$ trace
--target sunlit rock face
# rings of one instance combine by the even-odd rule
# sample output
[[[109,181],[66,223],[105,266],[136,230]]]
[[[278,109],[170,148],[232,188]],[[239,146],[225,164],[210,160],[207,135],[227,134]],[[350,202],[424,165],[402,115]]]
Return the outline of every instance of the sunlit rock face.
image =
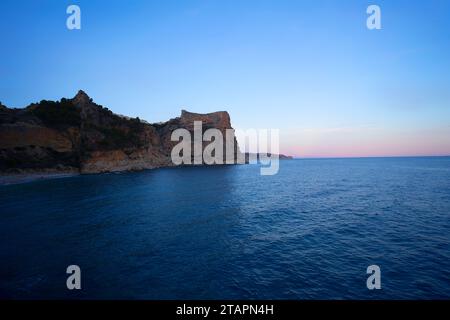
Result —
[[[179,128],[183,128],[189,131],[192,138],[195,136],[194,127],[194,123],[197,121],[201,122],[202,134],[209,129],[216,129],[220,131],[223,139],[223,156],[220,163],[227,163],[226,143],[227,131],[232,131],[232,138],[233,149],[232,153],[227,156],[231,159],[235,161],[239,158],[236,156],[240,153],[237,141],[233,130],[228,112],[222,111],[205,114],[192,113],[185,110],[182,110],[180,117],[175,118],[163,123],[155,125],[159,136],[161,140],[161,145],[164,153],[169,157],[173,148],[179,141],[171,141],[171,135],[173,131]],[[191,163],[194,163],[194,148],[192,143],[191,154]],[[202,150],[211,142],[208,141],[202,141]]]

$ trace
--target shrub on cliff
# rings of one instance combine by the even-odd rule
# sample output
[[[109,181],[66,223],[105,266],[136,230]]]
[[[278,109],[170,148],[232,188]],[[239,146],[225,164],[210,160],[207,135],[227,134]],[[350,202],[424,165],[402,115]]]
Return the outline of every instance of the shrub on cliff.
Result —
[[[80,111],[77,107],[73,105],[71,101],[66,99],[61,100],[56,102],[52,101],[43,100],[30,112],[37,117],[46,125],[50,127],[55,127],[57,128],[74,126],[79,127],[81,123]]]

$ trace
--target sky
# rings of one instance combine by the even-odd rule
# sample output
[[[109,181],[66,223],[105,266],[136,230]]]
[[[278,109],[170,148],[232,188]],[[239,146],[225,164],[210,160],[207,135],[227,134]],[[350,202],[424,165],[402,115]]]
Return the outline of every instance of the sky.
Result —
[[[0,101],[10,107],[23,107],[43,99],[58,100],[62,97],[73,97],[79,89],[86,91],[95,101],[117,113],[156,122],[179,116],[181,109],[202,113],[225,110],[230,113],[233,127],[239,129],[280,129],[280,152],[299,157],[345,157],[450,155],[450,1],[358,0],[150,0],[114,1],[87,0],[75,1],[55,0],[23,1],[1,0],[0,5]],[[376,3],[381,9],[381,30],[370,30],[366,27],[367,7]],[[66,26],[67,6],[77,4],[81,10],[81,30],[69,30]]]

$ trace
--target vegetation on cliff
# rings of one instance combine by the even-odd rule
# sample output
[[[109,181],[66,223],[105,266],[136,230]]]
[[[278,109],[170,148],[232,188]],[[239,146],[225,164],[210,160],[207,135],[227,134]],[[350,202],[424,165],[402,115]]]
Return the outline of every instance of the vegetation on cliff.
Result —
[[[43,100],[38,104],[26,109],[26,112],[29,112],[34,115],[42,121],[44,125],[55,128],[78,127],[81,125],[80,109],[75,106],[72,101],[63,98],[61,101],[54,102],[54,101]]]

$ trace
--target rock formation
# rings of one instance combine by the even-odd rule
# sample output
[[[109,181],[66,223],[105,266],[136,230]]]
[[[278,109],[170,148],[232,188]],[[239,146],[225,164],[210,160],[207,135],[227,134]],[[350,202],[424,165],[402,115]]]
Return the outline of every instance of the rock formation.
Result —
[[[23,109],[10,109],[0,104],[0,172],[33,172],[60,171],[92,173],[148,169],[172,165],[170,156],[173,145],[177,143],[170,140],[171,134],[176,128],[185,128],[192,132],[194,121],[202,121],[204,130],[214,128],[224,131],[231,128],[230,118],[227,112],[216,112],[208,114],[199,114],[182,111],[181,116],[160,124],[150,124],[137,118],[132,119],[118,115],[97,104],[83,91],[79,91],[73,99],[62,99],[56,102],[43,100],[39,103],[32,104]],[[236,143],[235,153],[240,152]]]

